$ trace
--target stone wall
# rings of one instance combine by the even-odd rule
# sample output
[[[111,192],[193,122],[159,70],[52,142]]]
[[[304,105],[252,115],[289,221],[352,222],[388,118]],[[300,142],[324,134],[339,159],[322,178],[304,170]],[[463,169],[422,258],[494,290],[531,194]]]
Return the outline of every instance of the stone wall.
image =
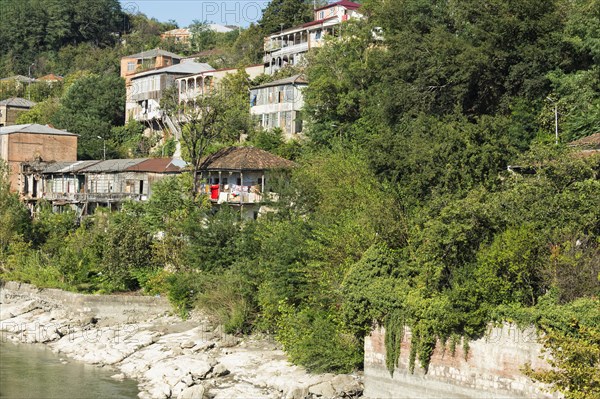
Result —
[[[84,317],[94,317],[101,325],[138,322],[142,321],[171,312],[172,308],[166,298],[128,295],[90,295],[73,293],[55,289],[41,289],[29,284],[14,282],[5,282],[0,288],[0,304],[11,298],[18,298],[38,300],[52,305],[56,305],[73,314]]]
[[[409,372],[409,358],[411,333],[407,327],[401,346],[401,351],[397,367],[392,377],[386,367],[385,328],[377,327],[365,340],[364,379],[365,397],[370,398],[550,398],[556,398],[560,395],[552,395],[542,390],[540,385],[534,383],[519,370],[528,362],[534,368],[548,368],[547,364],[542,358],[541,344],[537,343],[537,336],[534,328],[520,329],[514,325],[506,323],[500,327],[490,327],[485,337],[470,342],[466,357],[463,343],[457,344],[453,355],[448,344],[444,346],[439,342],[434,351],[427,374],[416,359],[414,374]]]

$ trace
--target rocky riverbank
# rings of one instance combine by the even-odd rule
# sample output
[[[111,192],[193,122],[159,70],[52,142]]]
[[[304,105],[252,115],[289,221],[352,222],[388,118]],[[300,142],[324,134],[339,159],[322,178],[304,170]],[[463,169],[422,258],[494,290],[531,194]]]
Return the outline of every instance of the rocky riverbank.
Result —
[[[66,357],[105,367],[115,367],[115,378],[132,378],[138,380],[141,398],[283,398],[290,399],[313,398],[358,398],[362,392],[360,377],[356,375],[311,374],[302,368],[290,364],[276,343],[267,337],[236,337],[223,333],[221,327],[213,325],[204,315],[196,314],[185,321],[164,311],[164,300],[158,301],[154,307],[147,298],[139,301],[143,306],[136,311],[136,299],[123,298],[130,312],[126,317],[113,317],[107,312],[89,305],[89,300],[97,297],[61,292],[57,290],[40,290],[23,284],[9,283],[1,287],[0,304],[0,322],[1,338],[24,343],[43,343]],[[110,299],[102,298],[104,305],[113,306]]]

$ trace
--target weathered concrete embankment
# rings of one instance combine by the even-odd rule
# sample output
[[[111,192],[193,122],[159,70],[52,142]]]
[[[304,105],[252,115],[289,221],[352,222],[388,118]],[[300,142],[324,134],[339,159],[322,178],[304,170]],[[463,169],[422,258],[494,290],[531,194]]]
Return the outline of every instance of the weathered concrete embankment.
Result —
[[[271,339],[258,337],[240,338],[223,333],[221,328],[212,324],[204,315],[196,314],[185,321],[171,314],[171,307],[164,298],[132,296],[101,296],[76,294],[53,289],[39,289],[27,284],[7,282],[0,289],[0,324],[1,338],[24,343],[46,343],[55,351],[74,359],[101,366],[110,366],[116,369],[115,378],[134,378],[139,382],[140,398],[285,398],[289,399],[312,398],[343,398],[359,397],[363,391],[360,377],[356,375],[315,375],[289,363],[283,351]]]
[[[386,366],[385,331],[383,327],[375,328],[365,339],[364,384],[364,396],[370,398],[387,398],[391,399],[408,398],[501,398],[505,399],[530,398],[562,398],[561,394],[550,394],[522,373],[522,369],[525,364],[530,364],[533,369],[546,369],[550,367],[543,357],[542,345],[538,342],[536,330],[532,327],[521,328],[508,322],[498,326],[490,325],[487,333],[484,337],[469,342],[468,351],[464,346],[464,342],[458,342],[453,352],[448,343],[438,342],[433,352],[427,372],[421,366],[417,359],[414,372],[410,372],[410,354],[411,330],[405,327],[397,367],[391,376]]]

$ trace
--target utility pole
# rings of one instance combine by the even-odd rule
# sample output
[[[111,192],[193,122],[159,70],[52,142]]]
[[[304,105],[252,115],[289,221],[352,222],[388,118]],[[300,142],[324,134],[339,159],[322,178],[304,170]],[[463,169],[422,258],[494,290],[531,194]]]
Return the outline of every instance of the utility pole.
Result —
[[[557,101],[556,101],[549,97],[546,97],[547,100],[553,103],[554,107],[555,130],[555,144],[558,145],[559,138],[558,133],[558,106]]]
[[[97,136],[98,139],[102,139],[103,141],[103,160],[106,160],[106,141],[103,137],[99,136]]]
[[[28,71],[28,79],[29,77],[28,86],[28,100],[31,101],[31,79],[32,81],[31,73],[31,69],[34,65],[35,67],[35,63],[33,63],[29,66]]]

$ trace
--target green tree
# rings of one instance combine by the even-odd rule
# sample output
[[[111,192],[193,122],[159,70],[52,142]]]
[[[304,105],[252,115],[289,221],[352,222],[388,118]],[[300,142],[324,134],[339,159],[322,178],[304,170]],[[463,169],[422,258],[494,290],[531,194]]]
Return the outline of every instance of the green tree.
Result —
[[[225,95],[215,92],[198,97],[193,104],[188,105],[184,104],[180,112],[184,115],[186,122],[182,129],[182,148],[184,156],[192,168],[193,182],[192,192],[196,194],[198,186],[198,172],[202,160],[210,146],[218,142],[227,143],[232,141],[239,137],[236,131],[227,130],[228,124],[229,100]]]
[[[216,37],[217,33],[212,30],[207,22],[202,22],[194,20],[190,26],[191,42],[192,50],[195,52],[200,52],[212,49],[215,47],[217,41]]]
[[[286,29],[312,20],[312,11],[313,1],[305,0],[272,0],[263,11],[261,19],[259,22],[260,26],[267,35],[278,31],[282,29]]]
[[[123,79],[113,75],[89,75],[77,80],[70,86],[65,85],[65,92],[61,99],[61,106],[51,119],[55,126],[80,135],[78,143],[78,157],[82,159],[102,158],[103,140],[108,144],[112,143],[112,138],[111,126],[119,126],[123,124],[124,117],[125,87]],[[109,148],[108,156],[113,148]]]

